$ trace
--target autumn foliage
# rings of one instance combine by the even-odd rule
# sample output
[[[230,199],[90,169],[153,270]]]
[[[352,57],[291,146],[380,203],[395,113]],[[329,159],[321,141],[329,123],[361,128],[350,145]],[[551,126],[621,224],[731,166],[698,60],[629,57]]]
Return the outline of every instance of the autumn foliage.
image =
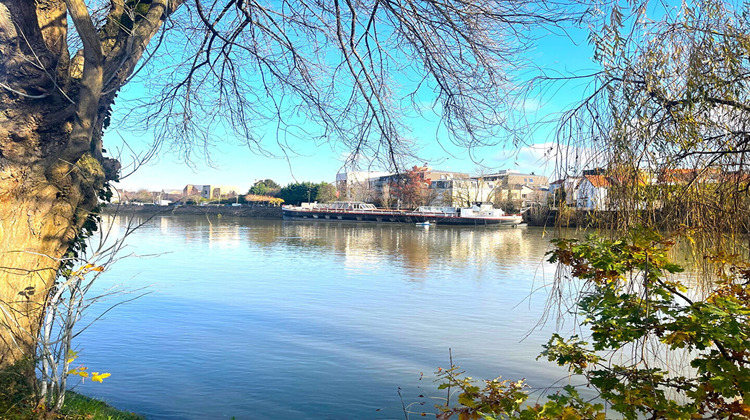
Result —
[[[413,168],[403,173],[395,180],[390,183],[390,189],[392,194],[401,201],[401,207],[412,209],[428,203],[430,192],[429,188],[430,184],[430,180],[426,175],[428,170],[427,166],[418,167],[413,165]]]

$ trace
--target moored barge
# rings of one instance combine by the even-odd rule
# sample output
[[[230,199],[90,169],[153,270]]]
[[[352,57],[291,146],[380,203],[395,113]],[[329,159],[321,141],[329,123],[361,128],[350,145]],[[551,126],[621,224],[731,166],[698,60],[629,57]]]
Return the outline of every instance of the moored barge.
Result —
[[[423,206],[413,210],[398,210],[378,209],[372,204],[360,202],[336,202],[328,204],[302,203],[302,206],[283,206],[282,211],[283,219],[302,220],[344,221],[387,223],[428,223],[440,225],[468,225],[472,226],[487,225],[503,225],[514,226],[522,223],[522,216],[507,214],[501,209],[496,209],[490,204],[477,204],[466,208]]]

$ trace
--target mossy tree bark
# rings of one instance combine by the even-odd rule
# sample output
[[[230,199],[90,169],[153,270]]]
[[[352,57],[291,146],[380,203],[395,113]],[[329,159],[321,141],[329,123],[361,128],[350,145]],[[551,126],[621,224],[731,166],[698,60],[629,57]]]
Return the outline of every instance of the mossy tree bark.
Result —
[[[168,15],[181,2],[164,0],[149,2],[135,14],[126,12],[125,0],[112,0],[106,26],[96,30],[84,0],[0,0],[0,367],[32,355],[45,299],[54,282],[63,257],[91,211],[98,205],[98,193],[107,181],[116,178],[119,166],[117,161],[103,157],[101,140],[103,128],[116,93],[132,73],[146,46]],[[68,44],[69,15],[83,47],[71,57]]]

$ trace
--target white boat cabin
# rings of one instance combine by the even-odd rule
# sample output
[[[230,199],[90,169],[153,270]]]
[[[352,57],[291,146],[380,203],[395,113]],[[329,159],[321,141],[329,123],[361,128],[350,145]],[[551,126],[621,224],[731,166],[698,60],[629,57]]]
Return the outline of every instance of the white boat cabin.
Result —
[[[457,216],[459,212],[457,208],[453,207],[428,206],[421,206],[416,209],[416,212],[423,213],[445,214],[450,216],[453,215]]]
[[[460,208],[460,217],[476,218],[499,217],[507,215],[502,209],[495,209],[492,204],[483,203],[481,204],[476,204],[469,208]]]
[[[337,202],[317,204],[315,207],[320,209],[337,210],[376,210],[376,208],[373,204],[356,201],[348,201],[344,202],[338,201]]]

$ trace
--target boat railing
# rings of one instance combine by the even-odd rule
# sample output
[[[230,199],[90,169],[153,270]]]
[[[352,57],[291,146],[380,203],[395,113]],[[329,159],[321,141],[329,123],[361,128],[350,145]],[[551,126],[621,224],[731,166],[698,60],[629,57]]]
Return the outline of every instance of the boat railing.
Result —
[[[459,218],[459,213],[431,212],[418,211],[412,210],[390,209],[364,209],[342,208],[321,207],[308,208],[302,207],[295,208],[298,210],[308,212],[333,213],[353,213],[362,214],[385,215],[392,215],[422,217]]]

